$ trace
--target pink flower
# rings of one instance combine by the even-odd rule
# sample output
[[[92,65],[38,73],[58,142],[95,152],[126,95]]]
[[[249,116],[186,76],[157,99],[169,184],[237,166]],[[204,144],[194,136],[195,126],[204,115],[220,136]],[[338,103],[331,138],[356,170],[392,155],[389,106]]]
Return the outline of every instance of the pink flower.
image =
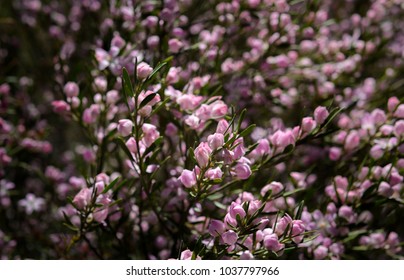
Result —
[[[184,94],[179,97],[178,97],[176,101],[180,106],[182,110],[195,110],[200,104],[203,98],[204,97],[198,96],[196,96],[192,94]]]
[[[34,212],[38,212],[42,210],[45,205],[45,199],[37,197],[33,194],[32,193],[28,193],[25,198],[25,199],[20,200],[18,203],[21,207],[25,208],[25,210],[26,214],[30,215],[31,214]]]
[[[66,101],[61,100],[57,100],[52,102],[53,111],[57,113],[62,113],[70,111],[70,105],[65,102]]]
[[[79,89],[78,85],[74,82],[69,82],[65,84],[64,89],[64,93],[65,93],[67,97],[77,97],[79,93]]]
[[[345,205],[341,206],[338,212],[338,215],[343,218],[347,220],[348,222],[351,221],[354,214],[352,207],[346,206],[348,205]]]
[[[328,255],[328,251],[327,247],[321,245],[315,249],[313,253],[314,255],[314,259],[318,260],[323,259]]]
[[[221,179],[223,175],[223,173],[219,166],[215,168],[207,170],[205,174],[206,178],[210,179],[211,180],[217,179]]]
[[[271,143],[276,147],[283,148],[287,147],[289,145],[294,145],[296,140],[292,132],[292,131],[289,130],[285,132],[280,130],[279,130],[275,132],[270,138]]]
[[[394,135],[397,137],[403,137],[404,135],[404,120],[400,120],[396,122],[394,126]]]
[[[212,220],[210,223],[208,230],[210,234],[214,237],[221,235],[225,230],[225,226],[224,223],[218,220]]]
[[[138,78],[140,79],[144,79],[146,78],[152,73],[153,69],[151,66],[144,62],[142,62],[137,65],[137,70],[136,68]]]
[[[301,127],[303,132],[310,133],[317,125],[315,119],[314,121],[312,117],[307,117],[303,118]]]
[[[132,133],[132,129],[134,125],[132,121],[128,119],[120,119],[118,123],[118,127],[117,129],[120,134],[124,137],[125,137],[131,134]]]
[[[238,238],[238,237],[237,233],[232,230],[228,230],[230,231],[227,231],[222,234],[222,238],[224,243],[231,246],[235,244],[237,242]]]
[[[224,134],[227,129],[228,129],[229,125],[229,124],[225,119],[221,119],[218,123],[216,131],[216,133]]]
[[[194,154],[197,162],[200,167],[205,167],[208,165],[210,157],[210,155],[212,152],[211,148],[209,146],[206,142],[201,142],[198,147],[195,149]]]
[[[168,40],[168,45],[169,51],[173,53],[177,53],[182,49],[184,45],[181,41],[176,38],[175,38]]]
[[[232,172],[231,170],[232,175],[236,177],[237,179],[241,179],[244,180],[249,178],[252,173],[250,167],[247,163],[237,163],[235,167],[234,165]]]
[[[304,237],[303,234],[305,230],[305,226],[302,220],[293,220],[292,223],[292,240],[296,243],[301,243]]]
[[[232,218],[236,219],[237,215],[239,215],[242,220],[246,215],[246,213],[244,209],[241,205],[234,202],[232,202],[229,209],[229,213]]]
[[[264,237],[263,244],[266,249],[272,251],[276,252],[280,251],[284,249],[285,245],[279,242],[278,237],[276,234],[269,234]]]
[[[191,260],[193,255],[193,252],[188,249],[186,250],[185,250],[181,253],[180,260]],[[199,260],[202,259],[198,256],[197,255],[195,259],[197,260]]]
[[[340,148],[336,147],[331,147],[329,151],[329,156],[330,160],[335,161],[337,161],[340,157],[342,152]]]
[[[282,183],[274,181],[269,184],[268,184],[262,188],[260,194],[264,197],[268,191],[271,191],[271,195],[273,196],[278,194],[284,189],[284,185],[283,187]]]
[[[97,119],[100,114],[101,110],[99,105],[97,104],[92,104],[90,107],[84,110],[82,118],[83,122],[87,124],[91,124],[95,123]]]
[[[143,141],[146,147],[150,147],[157,139],[160,135],[159,131],[157,129],[155,125],[145,123],[142,127],[142,130],[144,134]]]
[[[223,146],[224,142],[224,135],[219,133],[214,133],[213,135],[209,135],[207,139],[209,147],[213,150],[215,150]]]
[[[227,106],[224,102],[220,100],[215,102],[210,105],[210,118],[213,119],[218,119],[223,117],[227,114],[228,108]]]
[[[388,99],[388,110],[389,112],[393,112],[395,111],[397,107],[400,103],[399,99],[397,97],[393,96]]]
[[[92,192],[91,189],[84,187],[86,188],[81,189],[79,193],[77,194],[76,195],[73,200],[73,203],[77,208],[82,210],[90,203],[91,199]]]
[[[394,192],[391,186],[386,182],[381,182],[379,185],[378,189],[378,193],[381,195],[386,197],[390,197]]]
[[[359,134],[355,131],[351,131],[347,136],[345,140],[344,148],[347,150],[352,150],[358,147],[360,143],[360,138]]]
[[[179,178],[179,179],[183,185],[187,188],[191,188],[192,186],[196,185],[197,181],[196,180],[196,176],[194,171],[189,171],[191,170],[184,169],[181,174]]]

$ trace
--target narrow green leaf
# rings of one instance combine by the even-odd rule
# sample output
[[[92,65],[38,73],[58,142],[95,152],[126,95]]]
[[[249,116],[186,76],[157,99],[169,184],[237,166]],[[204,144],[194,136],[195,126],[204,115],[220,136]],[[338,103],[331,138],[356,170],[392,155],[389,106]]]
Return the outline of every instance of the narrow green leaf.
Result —
[[[295,220],[299,220],[301,217],[303,211],[304,205],[304,200],[303,200],[298,204],[296,213],[294,219]]]
[[[243,109],[241,113],[240,114],[240,115],[237,125],[236,129],[237,133],[239,132],[241,127],[242,121],[243,121],[247,110],[245,109]]]
[[[123,138],[115,138],[114,141],[116,143],[120,146],[125,153],[131,161],[134,161],[134,159],[131,152],[130,152],[125,143],[122,139]]]
[[[134,89],[127,70],[125,69],[127,68],[123,68],[122,72],[122,76],[123,90],[125,97],[125,102],[127,102],[128,97],[133,97],[135,94]]]
[[[139,106],[139,110],[140,109],[147,105],[157,94],[158,93],[153,93],[148,95],[142,100],[142,101]]]
[[[340,114],[343,110],[343,108],[341,108],[337,107],[333,109],[329,114],[329,115],[322,126],[320,127],[326,127],[333,121],[336,116]]]
[[[119,177],[115,178],[107,187],[105,187],[102,193],[103,194],[107,193],[108,191],[114,187],[120,178],[121,177]]]
[[[167,98],[165,99],[154,109],[153,110],[151,113],[151,115],[155,114],[156,113],[162,109],[168,102],[171,99]]]
[[[249,126],[240,133],[239,136],[242,137],[249,135],[256,126],[255,124],[252,124]]]
[[[147,78],[146,81],[148,81],[152,79],[160,70],[161,69],[169,63],[167,62],[169,62],[174,58],[171,56],[169,57],[157,65],[152,72]]]

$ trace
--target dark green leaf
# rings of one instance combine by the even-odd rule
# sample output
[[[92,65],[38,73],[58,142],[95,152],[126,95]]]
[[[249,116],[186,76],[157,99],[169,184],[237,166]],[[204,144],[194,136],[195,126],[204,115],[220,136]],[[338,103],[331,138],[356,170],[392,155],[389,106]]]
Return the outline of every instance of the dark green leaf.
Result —
[[[125,153],[131,161],[134,161],[134,159],[131,152],[130,152],[122,138],[115,138],[114,141],[116,143],[120,146]]]
[[[147,105],[157,94],[158,93],[153,93],[148,95],[142,100],[142,101],[139,106],[139,110],[140,109]]]
[[[120,178],[121,177],[118,177],[112,181],[107,187],[105,187],[102,193],[103,194],[107,193],[109,190],[113,188]]]
[[[135,94],[133,86],[131,82],[130,77],[126,68],[123,68],[122,80],[123,84],[123,90],[125,97],[125,102],[127,102],[128,97],[133,97]]]

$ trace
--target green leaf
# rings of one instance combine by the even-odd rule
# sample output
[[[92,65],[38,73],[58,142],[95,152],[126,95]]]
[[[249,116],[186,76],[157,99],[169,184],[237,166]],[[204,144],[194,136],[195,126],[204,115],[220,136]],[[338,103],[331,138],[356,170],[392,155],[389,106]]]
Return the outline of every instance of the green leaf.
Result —
[[[139,110],[140,109],[147,105],[157,94],[158,93],[153,93],[148,95],[142,100],[142,101],[139,106]]]
[[[243,109],[241,113],[240,114],[240,115],[237,125],[236,129],[237,133],[240,131],[241,125],[244,118],[247,110],[245,109]]]
[[[125,143],[122,139],[123,138],[115,138],[114,141],[116,143],[120,146],[125,153],[131,161],[134,161],[134,159],[131,152],[130,152]]]
[[[160,70],[161,69],[169,63],[167,62],[170,62],[173,58],[173,56],[171,56],[169,57],[162,62],[157,65],[152,72],[147,78],[146,81],[150,81]]]
[[[249,135],[256,126],[255,124],[252,124],[249,126],[240,133],[239,136],[242,137]]]
[[[167,103],[169,100],[169,98],[167,98],[161,102],[151,113],[151,115],[155,114],[156,113],[162,109]]]
[[[108,191],[114,187],[120,178],[121,177],[119,177],[115,178],[106,188],[105,187],[102,193],[103,194],[107,193]]]
[[[296,214],[294,218],[294,220],[299,220],[301,217],[303,211],[304,205],[304,200],[302,200],[298,205],[296,208],[297,208],[297,210]]]
[[[134,88],[131,81],[128,71],[127,72],[126,68],[123,68],[122,74],[123,90],[125,97],[125,102],[127,102],[128,97],[132,97],[135,96]]]
[[[326,127],[333,121],[335,117],[341,113],[344,109],[342,108],[337,107],[333,109],[329,114],[325,121],[322,125],[321,128]]]

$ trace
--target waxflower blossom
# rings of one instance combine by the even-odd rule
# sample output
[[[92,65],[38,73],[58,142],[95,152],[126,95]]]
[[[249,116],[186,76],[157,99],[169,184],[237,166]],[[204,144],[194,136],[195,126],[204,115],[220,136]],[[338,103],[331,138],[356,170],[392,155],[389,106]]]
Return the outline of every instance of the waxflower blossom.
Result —
[[[142,62],[138,64],[137,67],[136,72],[137,70],[137,75],[140,79],[144,79],[146,78],[152,73],[153,69],[151,66],[144,62]]]
[[[37,212],[42,211],[45,205],[45,201],[43,198],[37,197],[34,194],[30,193],[28,194],[27,194],[25,198],[19,201],[18,205],[24,208],[27,215],[31,215],[33,212]]]
[[[194,171],[192,171],[184,169],[182,172],[180,177],[179,178],[182,184],[187,188],[189,188],[195,185],[196,183],[196,177]]]
[[[400,0],[374,0],[358,5],[357,1],[318,1],[306,7],[304,1],[269,0],[223,1],[205,1],[195,14],[195,1],[143,1],[139,7],[132,1],[70,1],[68,5],[53,1],[35,0],[3,5],[1,14],[10,22],[19,23],[12,35],[2,34],[0,48],[0,213],[0,259],[23,258],[57,258],[95,259],[221,259],[225,260],[272,259],[402,259],[404,235],[399,222],[404,198],[404,105],[402,101],[404,66],[404,7]]]
[[[121,119],[123,120],[119,120],[118,125],[118,132],[124,137],[125,137],[131,134],[133,126],[134,126],[132,121],[127,119]]]

